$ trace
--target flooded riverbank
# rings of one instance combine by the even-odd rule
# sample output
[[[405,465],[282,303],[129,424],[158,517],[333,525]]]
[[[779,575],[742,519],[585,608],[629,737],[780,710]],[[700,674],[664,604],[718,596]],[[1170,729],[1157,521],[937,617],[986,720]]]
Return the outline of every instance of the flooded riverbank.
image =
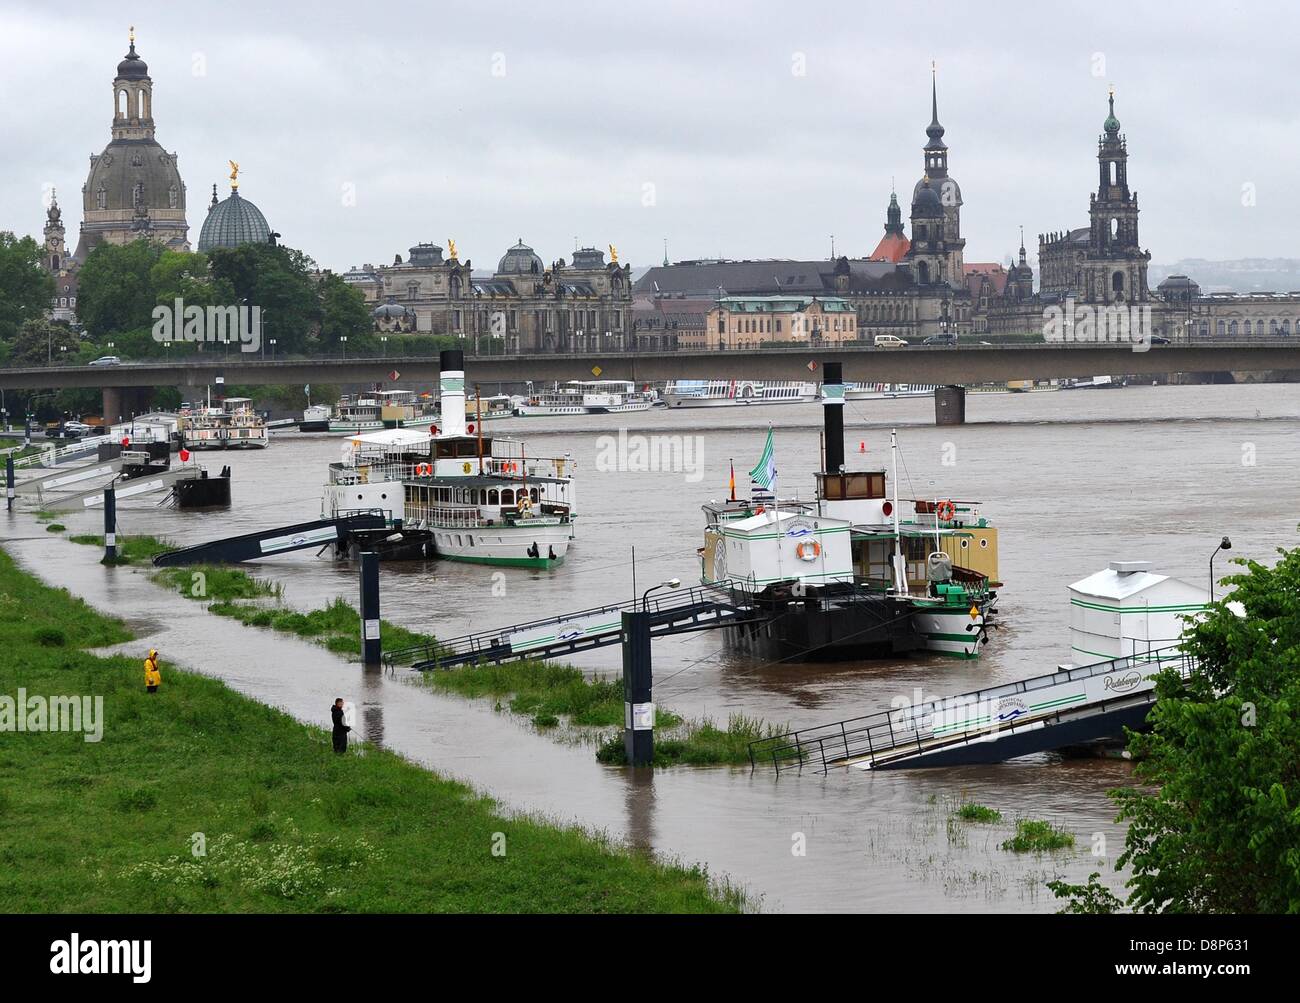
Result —
[[[483,702],[442,696],[360,669],[309,643],[231,624],[188,599],[169,595],[138,569],[100,567],[96,551],[54,538],[25,515],[8,520],[9,549],[26,568],[131,621],[144,645],[318,724],[335,694],[359,702],[364,736],[490,792],[509,807],[609,830],[638,845],[701,862],[738,880],[775,910],[1052,911],[1043,878],[1106,874],[1124,839],[1105,791],[1126,781],[1123,762],[1032,757],[1002,766],[910,773],[803,775],[680,767],[641,777],[596,763],[590,746],[558,743]],[[1200,583],[1217,539],[1230,532],[1236,554],[1269,561],[1276,546],[1294,546],[1300,464],[1295,387],[1169,387],[970,398],[968,426],[934,429],[928,399],[851,404],[846,417],[850,467],[887,466],[888,426],[901,426],[900,496],[976,498],[1001,532],[1002,620],[984,658],[967,664],[935,658],[833,666],[757,665],[726,650],[718,636],[706,633],[657,643],[655,700],[687,716],[750,715],[797,727],[886,707],[894,697],[953,692],[1041,673],[1067,659],[1065,585],[1117,559],[1152,559],[1157,570]],[[526,436],[530,455],[573,455],[579,467],[580,536],[564,567],[546,573],[434,563],[383,567],[383,616],[410,628],[448,636],[632,596],[630,548],[636,546],[639,589],[667,577],[696,578],[702,502],[725,496],[728,464],[748,470],[772,421],[784,492],[810,494],[821,423],[817,405],[493,422],[490,433]],[[262,453],[208,454],[203,462],[233,466],[235,503],[230,513],[198,515],[127,503],[120,512],[120,531],[162,535],[188,543],[316,517],[326,464],[338,456],[340,439],[286,434]],[[623,429],[630,435],[699,436],[699,470],[644,472],[598,468],[602,439]],[[355,568],[302,554],[262,563],[258,572],[286,585],[286,602],[305,610],[357,592]],[[997,848],[1019,816],[1050,819],[1077,835],[1077,849],[1043,857],[1018,857]],[[948,826],[948,810],[969,799],[1002,811],[1001,826]],[[589,671],[618,672],[617,648],[577,659]],[[63,519],[73,532],[97,532],[98,512]],[[1105,836],[1107,860],[1091,856],[1095,834]]]

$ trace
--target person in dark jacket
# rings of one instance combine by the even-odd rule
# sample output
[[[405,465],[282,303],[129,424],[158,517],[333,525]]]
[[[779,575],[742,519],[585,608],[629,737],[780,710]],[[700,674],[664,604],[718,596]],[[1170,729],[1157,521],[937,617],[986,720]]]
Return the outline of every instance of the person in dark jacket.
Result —
[[[343,698],[337,698],[331,710],[333,726],[332,735],[334,753],[342,754],[346,752],[348,739],[346,734],[353,729],[344,723]]]

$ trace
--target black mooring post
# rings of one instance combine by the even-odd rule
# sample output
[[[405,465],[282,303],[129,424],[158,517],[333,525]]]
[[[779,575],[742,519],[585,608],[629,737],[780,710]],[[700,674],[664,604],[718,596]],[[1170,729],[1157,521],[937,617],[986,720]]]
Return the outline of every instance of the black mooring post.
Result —
[[[117,557],[116,534],[116,503],[114,487],[110,485],[104,489],[104,521],[105,561],[113,561]]]
[[[382,656],[380,617],[379,559],[376,552],[363,552],[360,556],[360,570],[361,576],[360,603],[362,659],[364,665],[368,667],[378,666]]]
[[[14,462],[12,454],[6,455],[5,470],[6,491],[7,511],[13,508],[16,490],[15,487],[15,473]]]
[[[650,766],[653,760],[653,735],[655,708],[652,699],[652,673],[650,625],[653,614],[642,611],[624,611],[622,615],[623,672],[625,695],[625,747],[628,764],[634,767]]]

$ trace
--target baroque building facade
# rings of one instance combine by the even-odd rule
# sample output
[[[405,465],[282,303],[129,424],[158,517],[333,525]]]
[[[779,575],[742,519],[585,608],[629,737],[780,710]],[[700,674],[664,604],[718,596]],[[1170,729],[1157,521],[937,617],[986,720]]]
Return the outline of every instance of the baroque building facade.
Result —
[[[571,261],[559,259],[548,265],[521,239],[504,253],[490,276],[475,275],[471,260],[460,261],[454,241],[450,241],[444,258],[444,247],[425,242],[410,248],[406,260],[397,255],[392,265],[352,267],[343,278],[360,290],[371,308],[377,331],[458,335],[482,347],[490,338],[501,342],[506,352],[631,350],[634,346],[631,315],[632,293],[630,266],[618,264],[616,251],[611,245],[609,262],[601,250],[589,247],[576,250]]]

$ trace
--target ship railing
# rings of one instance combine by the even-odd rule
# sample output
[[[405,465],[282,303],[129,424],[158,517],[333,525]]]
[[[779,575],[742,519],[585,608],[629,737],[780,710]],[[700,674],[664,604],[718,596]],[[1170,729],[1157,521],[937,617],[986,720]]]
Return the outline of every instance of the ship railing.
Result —
[[[1195,659],[1175,644],[1092,664],[888,711],[884,711],[760,739],[748,744],[751,768],[770,765],[777,770],[812,766],[825,774],[831,767],[865,763],[872,765],[951,746],[985,741],[1020,730],[1040,728],[1084,707],[1097,709],[1144,694],[1150,703],[1155,701],[1154,689],[1137,694],[1060,707],[1047,712],[999,721],[995,707],[1005,698],[1021,696],[1064,683],[1130,670],[1150,675],[1152,670],[1174,669],[1185,680],[1198,668]],[[960,727],[935,726],[945,713],[968,713]]]
[[[428,506],[408,503],[405,508],[409,516],[423,521],[428,525],[436,525],[440,527],[465,528],[480,528],[486,523],[478,506],[441,503]]]
[[[356,465],[337,462],[330,464],[330,484],[349,485],[397,481],[413,476],[415,468],[413,464],[388,462],[366,463]]]

